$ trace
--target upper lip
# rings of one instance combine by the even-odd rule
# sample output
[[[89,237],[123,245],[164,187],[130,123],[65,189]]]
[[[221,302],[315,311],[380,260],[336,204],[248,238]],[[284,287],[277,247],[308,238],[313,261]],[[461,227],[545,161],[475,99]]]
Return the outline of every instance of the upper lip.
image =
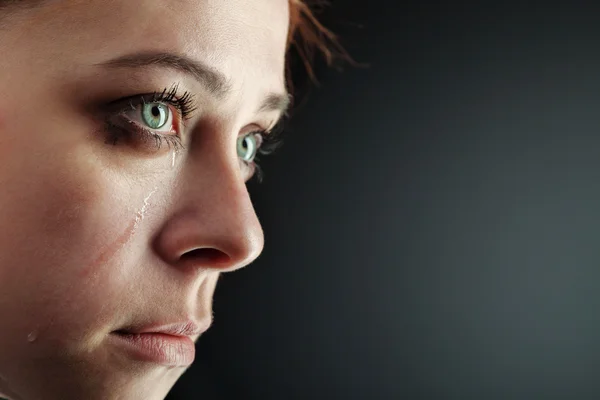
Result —
[[[171,323],[159,323],[147,325],[131,326],[118,330],[117,333],[128,333],[132,334],[151,333],[161,333],[176,336],[186,336],[190,337],[198,335],[202,333],[208,329],[209,324],[204,324],[201,328],[198,323],[197,323],[192,320],[187,320],[187,321]]]

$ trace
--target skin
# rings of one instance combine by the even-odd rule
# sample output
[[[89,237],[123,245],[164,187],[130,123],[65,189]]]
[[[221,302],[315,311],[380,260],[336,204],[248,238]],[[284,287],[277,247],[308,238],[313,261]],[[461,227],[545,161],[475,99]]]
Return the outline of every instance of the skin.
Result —
[[[111,343],[111,333],[126,326],[161,321],[174,322],[192,319],[207,330],[212,318],[212,299],[219,274],[247,266],[263,249],[263,233],[245,186],[253,170],[241,161],[236,146],[238,138],[260,128],[270,129],[281,116],[281,110],[257,111],[266,93],[285,93],[284,68],[288,22],[287,0],[143,0],[59,0],[19,13],[0,23],[0,166],[0,317],[3,327],[0,336],[0,394],[12,400],[93,399],[162,400],[187,368],[134,360]],[[104,128],[105,104],[127,97],[163,91],[175,84],[194,95],[197,111],[179,128],[184,148],[174,152],[165,145],[158,151],[124,139],[113,144]],[[229,92],[217,96],[192,77],[173,68],[153,67],[128,68],[102,65],[113,58],[139,51],[180,53],[226,76]]]

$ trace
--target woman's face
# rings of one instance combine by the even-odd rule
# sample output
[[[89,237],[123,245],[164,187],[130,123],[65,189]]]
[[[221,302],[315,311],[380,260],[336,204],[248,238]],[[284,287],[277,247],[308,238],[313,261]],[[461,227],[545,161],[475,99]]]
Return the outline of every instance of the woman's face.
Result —
[[[254,170],[247,160],[261,137],[253,132],[270,130],[285,109],[284,61],[288,21],[288,0],[139,0],[55,0],[0,20],[0,281],[2,288],[0,295],[0,392],[12,399],[145,399],[162,399],[189,365],[190,358],[167,364],[132,357],[112,332],[130,327],[194,321],[205,331],[211,322],[213,292],[220,273],[241,268],[255,259],[263,248],[263,234],[245,185]]]

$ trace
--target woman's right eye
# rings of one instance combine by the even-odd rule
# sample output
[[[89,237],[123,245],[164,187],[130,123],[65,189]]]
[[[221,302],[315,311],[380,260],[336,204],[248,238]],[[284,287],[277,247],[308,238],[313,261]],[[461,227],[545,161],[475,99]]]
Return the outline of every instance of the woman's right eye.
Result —
[[[148,104],[143,104],[141,108],[141,114],[143,122],[151,129],[159,129],[163,127],[172,120],[172,113],[169,107],[163,104],[159,103],[150,103]]]
[[[139,124],[141,128],[151,130],[162,133],[168,133],[177,134],[177,129],[174,125],[174,112],[170,106],[159,102],[143,102],[138,105],[131,103],[131,109],[123,111],[122,115],[134,123]]]
[[[115,145],[122,141],[145,152],[156,152],[166,145],[169,150],[183,148],[180,131],[182,125],[179,119],[179,112],[175,110],[173,106],[160,101],[147,101],[142,97],[138,100],[129,102],[127,106],[110,113],[106,125],[109,136],[108,141]]]
[[[178,94],[178,87],[175,83],[170,90],[165,89],[161,92],[135,96],[113,102],[109,107],[113,110],[108,112],[106,128],[110,134],[109,140],[115,145],[122,139],[133,146],[147,151],[160,150],[163,144],[167,144],[169,148],[182,148],[182,131],[185,120],[196,110],[195,103],[191,94],[187,92],[180,96]]]

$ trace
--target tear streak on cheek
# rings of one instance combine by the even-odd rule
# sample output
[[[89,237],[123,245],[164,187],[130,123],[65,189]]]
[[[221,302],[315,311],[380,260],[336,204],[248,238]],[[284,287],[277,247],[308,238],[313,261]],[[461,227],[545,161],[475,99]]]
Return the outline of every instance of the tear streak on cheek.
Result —
[[[79,273],[82,278],[87,278],[91,273],[110,261],[131,239],[134,235],[137,227],[144,218],[150,206],[149,199],[157,190],[155,187],[143,200],[143,205],[135,215],[133,219],[121,234],[113,241],[104,247],[88,266]]]
[[[114,257],[117,252],[125,246],[133,236],[137,224],[137,220],[133,219],[121,234],[117,238],[102,249],[98,256],[95,257],[92,262],[87,265],[80,273],[81,278],[87,278],[93,271],[97,271],[100,266],[109,262]]]
[[[55,325],[56,321],[61,319],[64,309],[72,304],[72,299],[84,299],[90,295],[86,294],[91,290],[95,290],[90,286],[94,286],[104,266],[108,264],[125,246],[135,235],[138,225],[142,222],[150,207],[150,197],[159,189],[156,187],[144,198],[143,203],[127,225],[116,238],[100,248],[100,250],[85,267],[80,270],[78,274],[83,281],[79,287],[67,294],[65,298],[61,299],[61,303],[64,307],[57,307],[57,311],[49,318],[47,323],[40,326],[35,327],[33,331],[30,331],[25,339],[30,344],[40,342],[40,338],[44,338],[51,329]],[[32,332],[35,334],[35,339],[31,341],[31,336]]]

